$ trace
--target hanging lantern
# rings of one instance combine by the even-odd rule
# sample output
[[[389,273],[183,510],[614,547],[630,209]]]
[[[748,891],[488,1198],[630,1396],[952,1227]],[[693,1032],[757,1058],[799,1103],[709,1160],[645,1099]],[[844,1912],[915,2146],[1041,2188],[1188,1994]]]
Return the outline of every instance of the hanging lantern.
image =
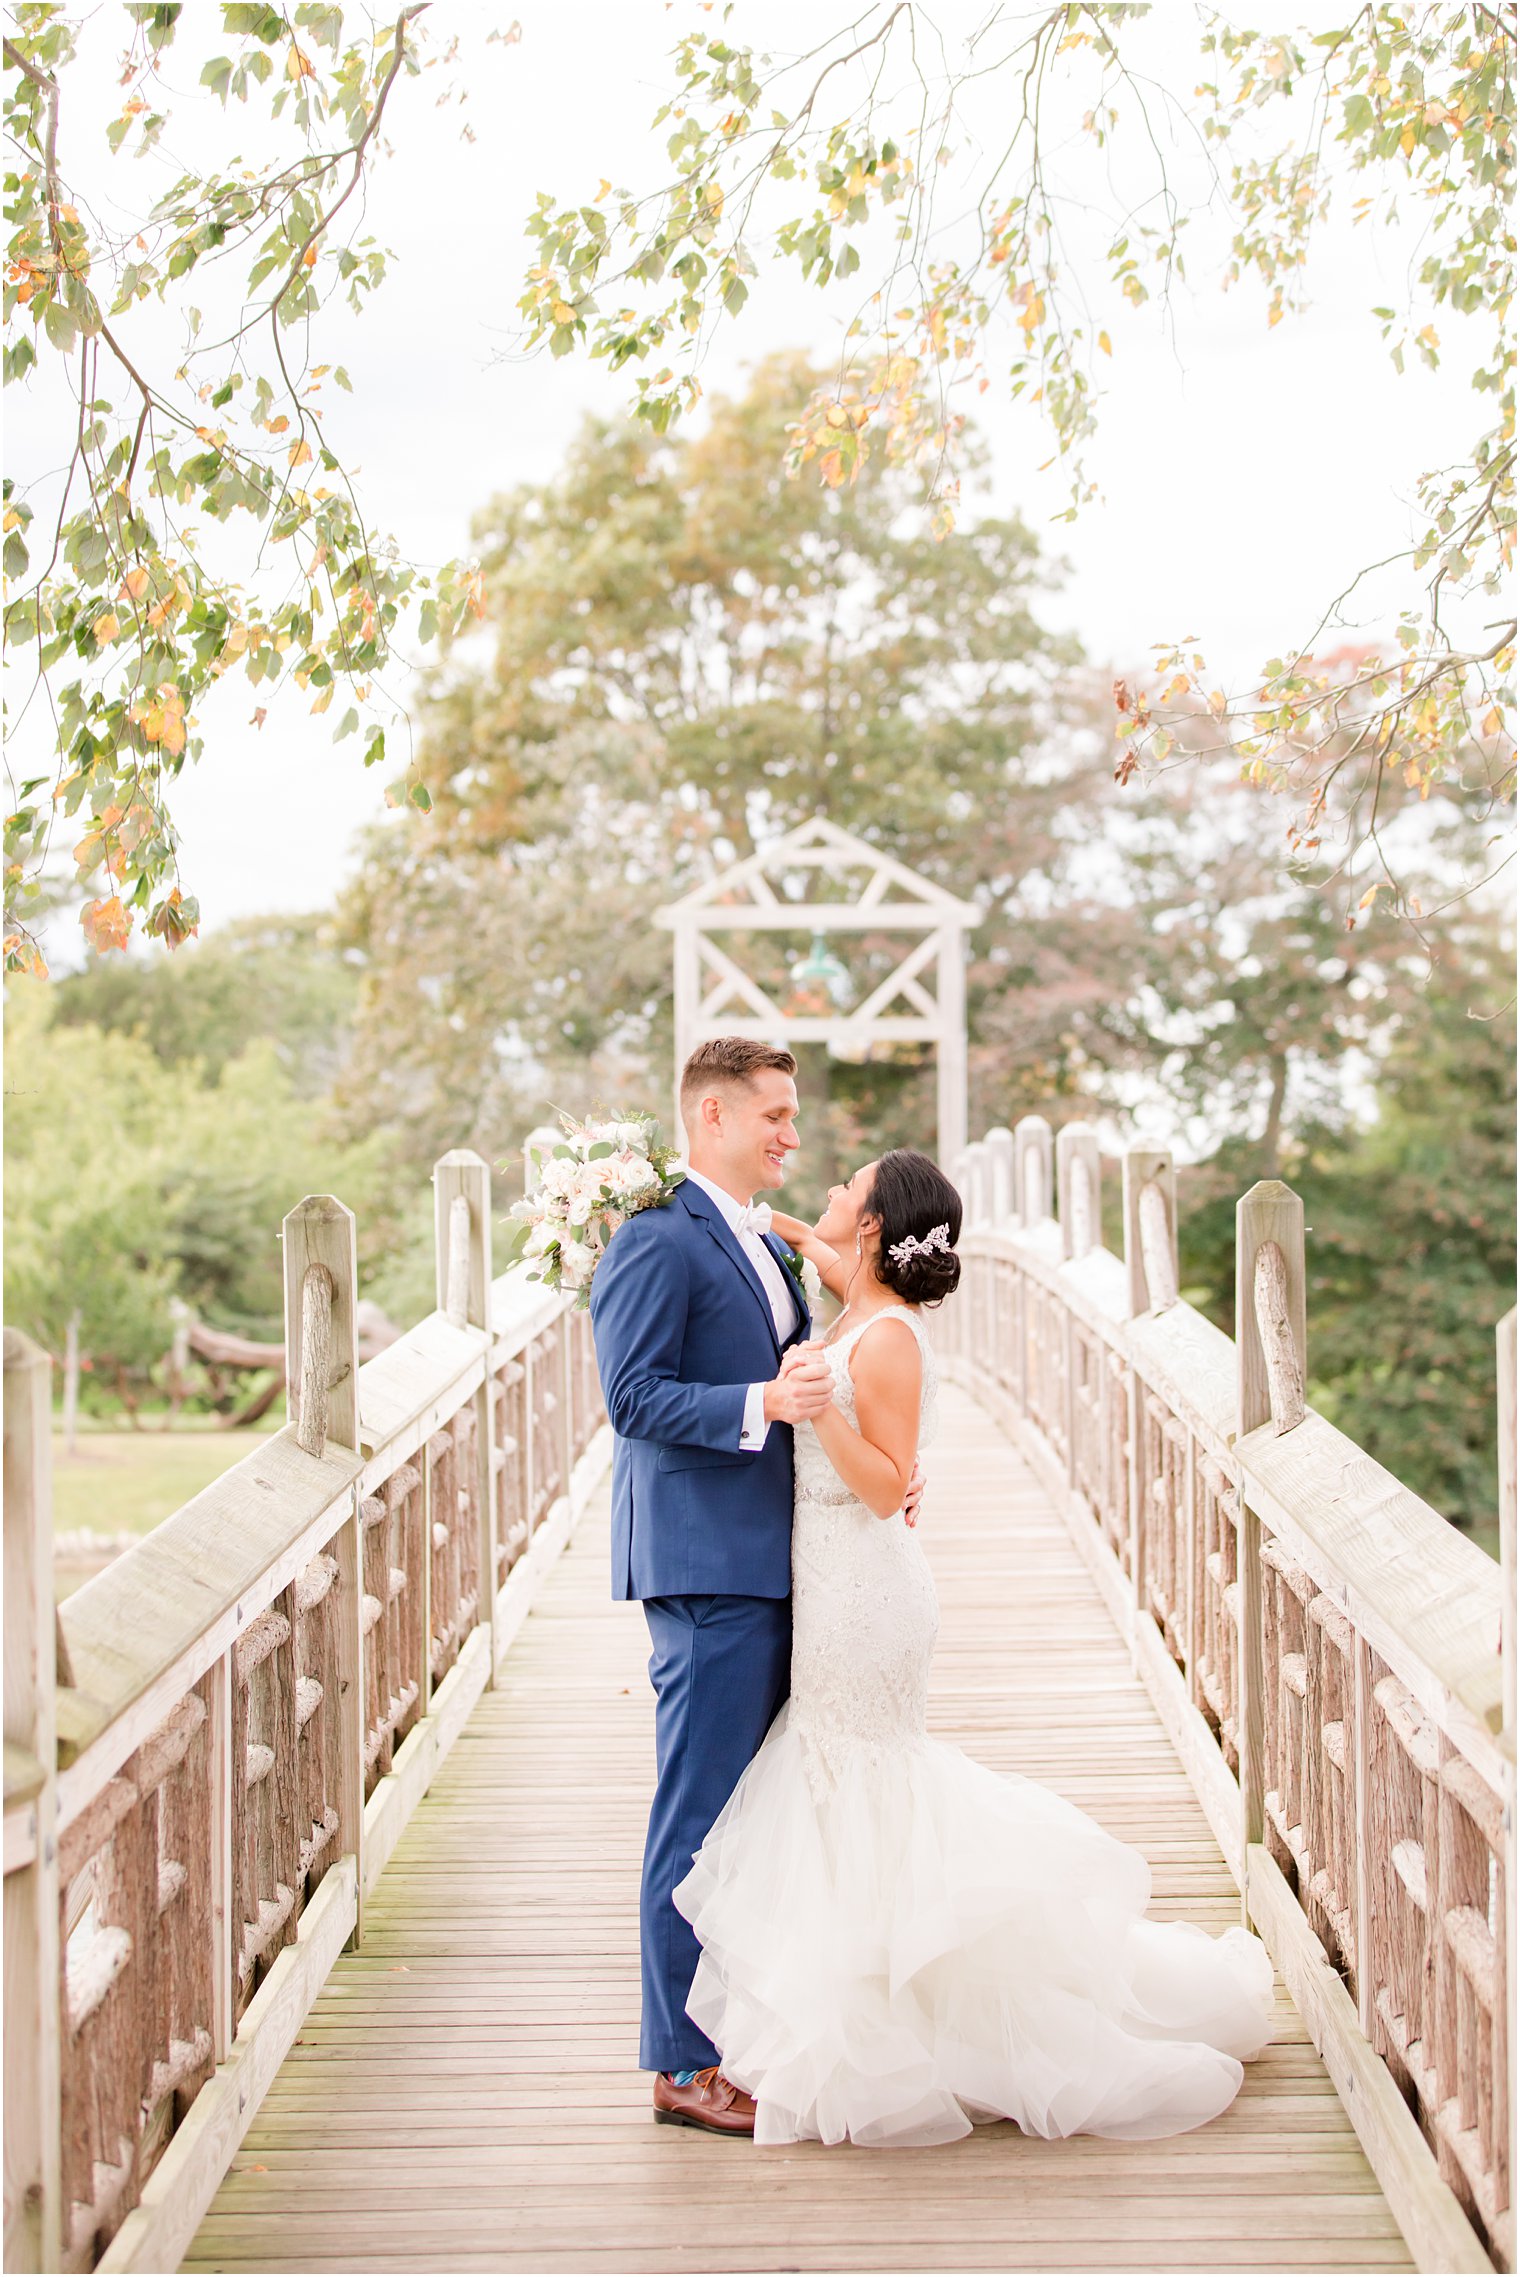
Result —
[[[807,955],[793,963],[789,971],[792,993],[786,1008],[788,1014],[826,1016],[830,1008],[846,1011],[855,999],[856,991],[848,971],[842,961],[827,948],[823,933],[815,933]]]

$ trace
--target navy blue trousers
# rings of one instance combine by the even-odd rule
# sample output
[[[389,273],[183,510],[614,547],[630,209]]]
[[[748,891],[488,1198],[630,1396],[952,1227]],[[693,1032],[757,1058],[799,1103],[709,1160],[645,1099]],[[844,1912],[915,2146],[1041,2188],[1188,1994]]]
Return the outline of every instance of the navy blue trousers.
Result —
[[[701,1951],[695,1933],[672,1904],[672,1895],[789,1693],[791,1600],[721,1595],[681,1595],[646,1599],[644,1608],[653,1647],[648,1669],[656,1695],[656,1780],[644,1855],[640,1910],[642,1984],[641,2067],[655,2072],[706,2068],[720,2058],[684,2009]]]

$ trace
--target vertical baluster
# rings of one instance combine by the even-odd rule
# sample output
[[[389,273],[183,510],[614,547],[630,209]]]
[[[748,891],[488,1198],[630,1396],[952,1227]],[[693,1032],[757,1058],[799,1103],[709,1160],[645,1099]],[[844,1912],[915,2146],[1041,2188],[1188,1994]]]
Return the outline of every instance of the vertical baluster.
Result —
[[[254,1807],[250,1799],[247,1775],[250,1735],[250,1679],[239,1666],[239,1655],[235,1650],[232,1659],[232,1722],[229,1773],[232,1791],[232,1960],[234,1975],[234,2030],[251,1990],[251,1979],[243,1964],[251,1932],[257,1929],[259,1914]]]
[[[207,1675],[208,1730],[207,1739],[211,1847],[208,1968],[211,1990],[211,2026],[214,2061],[220,2063],[230,2053],[237,2015],[237,1961],[241,1932],[235,1854],[236,1801],[233,1775],[235,1654],[228,1650]]]
[[[554,1324],[556,1389],[559,1400],[558,1433],[559,1475],[557,1493],[568,1496],[576,1455],[574,1420],[572,1337],[572,1315],[567,1312]]]
[[[364,1498],[359,1506],[362,1529],[363,1603],[362,1611],[366,1793],[390,1767],[391,1751],[388,1717],[393,1684],[390,1654],[390,1623],[388,1615],[390,1561],[388,1554],[389,1514],[383,1494]]]
[[[301,1775],[298,1709],[297,1590],[292,1582],[274,1602],[287,1625],[286,1634],[268,1660],[267,1694],[270,1717],[269,1732],[275,1756],[271,1782],[271,1849],[276,1899],[284,1907],[284,1891],[292,1895],[285,1917],[265,1956],[266,1969],[283,1947],[294,1939],[301,1899],[300,1845],[307,1830],[302,1824],[303,1781]]]

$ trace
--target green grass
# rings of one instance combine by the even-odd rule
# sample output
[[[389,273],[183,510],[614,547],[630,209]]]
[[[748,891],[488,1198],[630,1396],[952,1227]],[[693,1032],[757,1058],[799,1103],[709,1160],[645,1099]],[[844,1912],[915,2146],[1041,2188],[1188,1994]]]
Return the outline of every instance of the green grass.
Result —
[[[168,1432],[81,1430],[75,1455],[70,1459],[59,1436],[53,1440],[53,1519],[55,1534],[86,1530],[105,1534],[146,1533],[249,1452],[265,1434],[258,1430],[218,1431],[193,1426]]]

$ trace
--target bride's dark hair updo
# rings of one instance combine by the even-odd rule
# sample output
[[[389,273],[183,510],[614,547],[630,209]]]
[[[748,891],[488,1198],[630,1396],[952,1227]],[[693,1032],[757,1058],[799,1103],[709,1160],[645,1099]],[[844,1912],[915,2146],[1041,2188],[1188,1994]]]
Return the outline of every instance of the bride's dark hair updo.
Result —
[[[895,1148],[880,1157],[864,1212],[881,1220],[881,1247],[877,1270],[882,1281],[908,1304],[937,1304],[955,1290],[960,1276],[960,1261],[953,1251],[961,1230],[962,1208],[960,1193],[932,1160],[919,1152]],[[892,1258],[890,1249],[910,1238],[923,1242],[939,1226],[945,1227],[949,1249],[919,1249],[900,1263]]]

